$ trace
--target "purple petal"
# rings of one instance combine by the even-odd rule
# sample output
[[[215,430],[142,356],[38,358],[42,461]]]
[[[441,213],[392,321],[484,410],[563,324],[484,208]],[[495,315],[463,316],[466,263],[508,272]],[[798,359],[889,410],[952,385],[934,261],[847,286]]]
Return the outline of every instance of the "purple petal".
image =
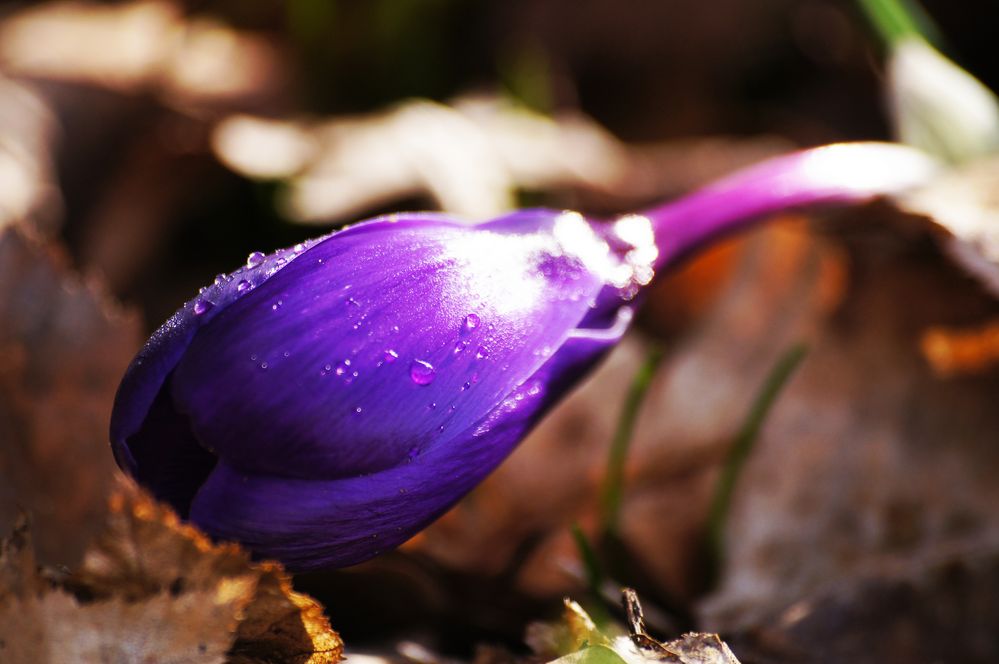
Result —
[[[189,420],[194,434],[232,467],[250,474],[329,480],[379,472],[415,460],[459,437],[536,372],[563,345],[590,310],[606,281],[554,235],[562,213],[547,211],[527,211],[473,229],[441,219],[371,223],[332,236],[312,247],[250,295],[237,301],[199,330],[173,374],[172,402]]]
[[[133,473],[136,468],[136,463],[126,441],[142,429],[145,421],[167,378],[183,355],[198,329],[210,321],[230,304],[246,294],[285,266],[301,249],[296,248],[276,252],[217,280],[179,310],[154,333],[129,366],[117,391],[110,427],[112,448],[119,465]],[[169,416],[165,413],[161,413],[161,419]]]
[[[631,317],[627,308],[616,326],[605,330],[579,330],[538,371],[471,426],[429,448],[426,453],[406,462],[369,475],[330,480],[277,477],[271,474],[241,471],[223,461],[212,473],[196,497],[190,518],[214,537],[241,541],[260,556],[279,558],[294,571],[355,564],[402,543],[444,512],[495,468],[571,385],[620,339]]]

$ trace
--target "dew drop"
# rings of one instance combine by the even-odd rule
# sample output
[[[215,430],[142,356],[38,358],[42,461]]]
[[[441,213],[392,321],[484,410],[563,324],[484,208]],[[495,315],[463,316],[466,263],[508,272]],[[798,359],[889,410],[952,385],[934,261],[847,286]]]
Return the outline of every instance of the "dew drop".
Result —
[[[467,381],[461,386],[460,390],[463,391],[469,389],[471,386],[471,382]]]
[[[349,369],[350,365],[350,360],[344,360],[337,364],[334,372],[337,376],[342,377],[348,374]]]
[[[266,370],[268,367],[269,366],[267,362],[265,361],[266,362],[261,362],[260,366],[259,364],[261,370]]]
[[[387,349],[383,355],[383,359],[385,363],[391,363],[395,362],[398,357],[397,352],[391,349]]]
[[[488,349],[483,346],[479,346],[476,351],[476,359],[483,359],[488,357],[489,353]]]
[[[237,291],[241,293],[245,292],[249,289],[251,285],[248,281],[244,279],[239,281],[237,285]]]
[[[468,341],[458,341],[455,345],[452,352],[456,355],[461,353],[466,349],[468,345]]]
[[[298,253],[302,252],[306,248],[305,244],[302,243],[298,243],[294,245],[293,250],[294,252]]]
[[[271,308],[276,311],[278,309],[283,305],[283,300],[279,300],[274,304],[273,304]]]
[[[358,406],[354,408],[354,411],[355,415],[359,415],[362,414],[363,410],[362,407]]]
[[[227,280],[227,276],[221,273],[215,276],[214,283],[216,286],[224,284]]]
[[[419,385],[427,385],[433,382],[436,376],[436,370],[430,363],[423,360],[414,360],[410,367],[410,377],[413,382]]]
[[[264,262],[265,256],[262,252],[253,252],[248,255],[246,262],[246,268],[253,268],[258,266]]]
[[[480,323],[480,317],[474,313],[470,313],[464,318],[463,327],[464,332],[470,332],[479,327]]]
[[[212,302],[205,300],[198,299],[193,306],[193,310],[196,315],[200,316],[212,309],[214,305]]]

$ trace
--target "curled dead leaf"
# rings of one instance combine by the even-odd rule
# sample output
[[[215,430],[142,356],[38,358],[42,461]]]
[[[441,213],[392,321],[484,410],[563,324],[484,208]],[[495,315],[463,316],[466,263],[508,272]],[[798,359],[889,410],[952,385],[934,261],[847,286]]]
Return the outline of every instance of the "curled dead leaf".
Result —
[[[81,569],[58,586],[49,586],[37,572],[28,531],[21,525],[0,549],[0,660],[9,663],[138,661],[162,663],[191,661],[248,664],[279,661],[301,664],[330,664],[342,658],[342,643],[315,600],[293,591],[289,577],[277,563],[252,563],[247,553],[234,544],[215,545],[193,527],[180,522],[174,513],[123,479],[112,499],[106,528],[86,555]]]

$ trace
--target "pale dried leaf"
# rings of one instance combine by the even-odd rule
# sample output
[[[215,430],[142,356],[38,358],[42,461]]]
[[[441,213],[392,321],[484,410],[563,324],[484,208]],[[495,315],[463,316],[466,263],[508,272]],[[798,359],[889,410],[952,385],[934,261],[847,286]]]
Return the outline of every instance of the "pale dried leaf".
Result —
[[[598,185],[606,189],[622,179],[627,165],[623,147],[593,121],[582,116],[568,114],[552,119],[494,97],[468,97],[455,100],[450,106],[417,99],[379,113],[317,122],[276,121],[244,116],[233,116],[219,124],[213,139],[214,151],[225,164],[248,177],[291,179],[285,212],[293,219],[319,223],[356,216],[366,210],[419,194],[431,196],[441,209],[474,219],[486,218],[512,209],[517,188],[538,189],[572,185]]]
[[[672,662],[679,664],[738,664],[738,661],[730,649],[720,638],[717,634],[695,633],[688,633],[679,638],[663,644],[663,648],[670,654],[665,657],[659,658],[659,661]]]
[[[39,598],[0,604],[0,641],[6,645],[0,652],[4,662],[11,664],[55,664],[65,662],[88,664],[143,661],[152,664],[178,664],[190,662],[223,662],[231,641],[231,631],[245,596],[230,594],[221,589],[217,592],[199,591],[175,596],[165,593],[134,602],[117,599],[81,605],[71,594],[55,590]]]
[[[982,281],[993,293],[999,296],[999,192],[999,157],[988,157],[956,167],[930,185],[914,192],[901,201],[903,209],[927,218],[949,237],[946,243],[950,253],[960,265]]]
[[[52,157],[55,140],[56,125],[53,111],[48,102],[28,84],[11,80],[0,74],[0,179],[0,232],[10,224],[29,221],[36,227],[47,232],[55,227],[60,205],[60,198],[54,180]]]

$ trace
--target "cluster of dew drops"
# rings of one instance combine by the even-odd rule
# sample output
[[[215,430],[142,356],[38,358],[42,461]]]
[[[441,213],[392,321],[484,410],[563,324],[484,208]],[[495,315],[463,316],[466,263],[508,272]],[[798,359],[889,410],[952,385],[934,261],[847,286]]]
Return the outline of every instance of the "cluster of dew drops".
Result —
[[[430,385],[437,377],[437,370],[429,361],[422,359],[413,359],[409,369],[409,377],[414,384],[422,386]],[[348,384],[352,383],[359,375],[358,371],[352,367],[350,359],[345,359],[335,365],[327,363],[320,368],[321,375],[334,374]],[[213,309],[216,304],[206,297],[202,297],[207,289],[203,287],[193,305],[193,313],[198,316],[204,315]],[[464,334],[469,334],[481,325],[481,317],[473,312],[464,317],[461,327]],[[264,264],[267,258],[263,252],[255,251],[248,255],[244,269],[251,270]],[[394,363],[400,356],[394,349],[386,349],[378,366]],[[239,275],[242,270],[230,276],[221,273],[215,277],[214,286],[220,286]],[[236,291],[243,294],[252,287],[252,283],[244,277],[237,282]],[[468,348],[469,340],[460,339],[454,346],[454,354],[459,354]],[[303,243],[294,246],[289,253],[294,257],[309,247],[312,243]],[[485,359],[489,354],[488,348],[480,345],[476,350],[476,359]],[[289,260],[281,255],[275,262],[275,267],[280,267]],[[279,300],[272,305],[272,309],[278,310],[284,302]],[[261,370],[266,370],[269,366],[265,360],[258,365]],[[463,391],[472,385],[470,380],[461,387]],[[249,358],[255,363],[259,358],[254,354]],[[283,356],[288,357],[290,353],[286,351]],[[357,412],[361,413],[361,408],[357,407]]]

